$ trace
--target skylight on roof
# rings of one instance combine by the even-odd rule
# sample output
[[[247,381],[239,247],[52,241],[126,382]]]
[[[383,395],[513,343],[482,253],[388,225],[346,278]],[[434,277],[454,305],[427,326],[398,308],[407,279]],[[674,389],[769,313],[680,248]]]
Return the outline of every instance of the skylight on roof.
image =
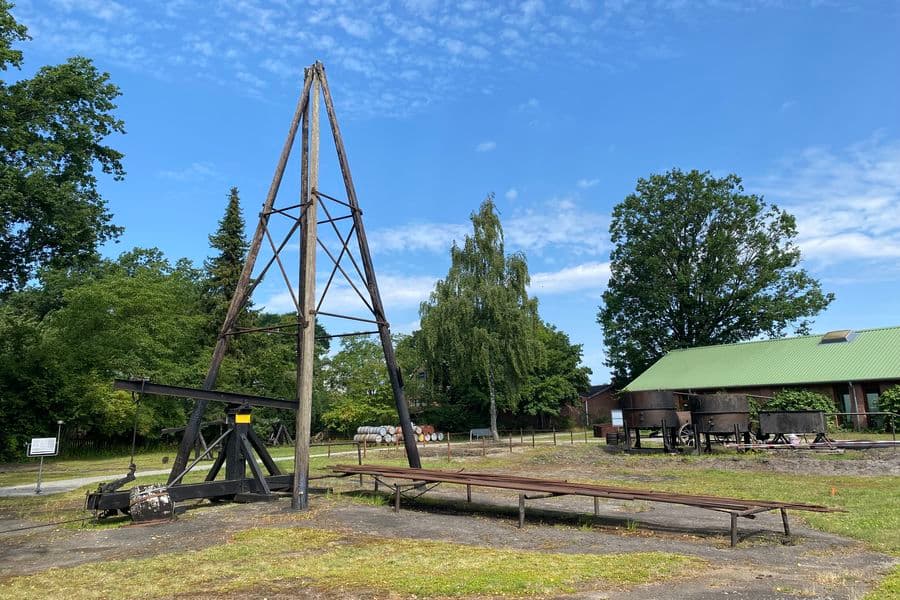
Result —
[[[820,343],[823,344],[849,342],[855,338],[857,334],[852,330],[847,329],[843,330],[839,330],[831,331],[822,336]]]

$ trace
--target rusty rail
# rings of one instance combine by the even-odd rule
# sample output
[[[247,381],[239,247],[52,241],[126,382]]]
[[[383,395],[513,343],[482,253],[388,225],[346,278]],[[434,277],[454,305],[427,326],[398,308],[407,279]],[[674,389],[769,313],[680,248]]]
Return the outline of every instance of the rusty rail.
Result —
[[[383,478],[412,480],[414,484],[393,484],[395,495],[395,509],[399,509],[399,502],[404,486],[408,489],[425,483],[466,485],[467,498],[471,499],[472,486],[514,490],[519,492],[519,525],[524,526],[525,500],[539,498],[526,495],[526,492],[550,495],[545,497],[569,495],[626,500],[637,500],[684,505],[731,514],[731,545],[735,546],[737,542],[737,517],[752,519],[759,513],[780,510],[786,536],[791,536],[786,511],[790,509],[817,512],[845,512],[840,509],[810,504],[671,493],[555,480],[499,474],[421,469],[372,465],[365,466],[347,465],[337,465],[330,470],[335,473],[346,475],[369,475],[378,482]],[[595,515],[598,509],[595,501]]]

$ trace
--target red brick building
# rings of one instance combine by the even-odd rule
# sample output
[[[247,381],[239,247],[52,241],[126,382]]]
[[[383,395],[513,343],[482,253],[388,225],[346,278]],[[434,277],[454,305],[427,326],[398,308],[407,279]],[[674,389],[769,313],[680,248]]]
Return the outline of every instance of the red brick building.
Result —
[[[580,396],[578,404],[573,406],[568,406],[563,409],[561,416],[570,419],[578,426],[588,426],[598,423],[610,423],[610,411],[619,407],[619,402],[616,392],[611,384],[602,384],[600,385],[592,385],[588,392]]]

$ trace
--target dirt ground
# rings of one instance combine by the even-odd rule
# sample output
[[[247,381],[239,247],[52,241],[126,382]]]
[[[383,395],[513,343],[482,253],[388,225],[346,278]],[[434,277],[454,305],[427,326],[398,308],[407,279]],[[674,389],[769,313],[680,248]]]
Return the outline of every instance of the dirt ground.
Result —
[[[356,479],[333,482],[344,494],[314,496],[311,515],[299,516],[288,509],[288,501],[243,505],[182,505],[178,521],[150,526],[129,526],[107,529],[36,529],[0,534],[0,577],[27,574],[47,569],[112,559],[153,556],[190,549],[199,549],[227,541],[234,532],[251,527],[316,527],[363,535],[380,534],[402,539],[428,539],[494,547],[595,554],[647,551],[675,552],[707,559],[710,569],[657,584],[644,585],[626,591],[590,592],[568,597],[587,598],[635,597],[644,600],[680,598],[689,599],[731,598],[753,600],[803,597],[829,599],[860,599],[897,559],[867,549],[859,542],[805,527],[796,517],[791,520],[793,538],[789,544],[783,541],[779,514],[760,514],[755,521],[739,520],[741,541],[736,549],[728,547],[729,516],[686,506],[602,500],[599,517],[593,517],[593,504],[589,498],[561,497],[528,501],[526,527],[517,528],[517,493],[510,491],[474,488],[472,504],[466,502],[464,487],[442,485],[419,500],[404,499],[401,511],[395,514],[390,505],[371,501],[371,481],[359,490]],[[900,453],[878,453],[850,460],[824,460],[799,456],[759,458],[765,468],[790,473],[832,468],[841,473],[898,473]],[[560,467],[549,454],[545,464],[528,464],[528,475],[551,477],[587,477],[606,468],[606,461]],[[318,591],[275,588],[255,590],[250,598],[324,598]],[[702,468],[760,469],[757,460],[722,458],[705,459]],[[7,530],[29,523],[0,517],[0,529]],[[616,456],[609,455],[609,464],[615,464]]]

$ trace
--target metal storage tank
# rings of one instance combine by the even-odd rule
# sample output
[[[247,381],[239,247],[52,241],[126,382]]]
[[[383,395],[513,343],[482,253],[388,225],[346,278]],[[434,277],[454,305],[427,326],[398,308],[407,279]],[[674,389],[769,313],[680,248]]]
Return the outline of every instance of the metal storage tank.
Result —
[[[679,417],[677,413],[675,395],[670,391],[646,391],[629,393],[623,398],[622,405],[623,417],[626,425],[631,428],[655,428],[662,427],[664,422],[666,427],[676,427],[679,423]]]
[[[736,426],[738,433],[746,433],[750,431],[750,420],[749,401],[747,396],[742,394],[707,394],[694,396],[691,401],[691,419],[694,430],[699,433],[724,435],[729,434],[734,434]]]

